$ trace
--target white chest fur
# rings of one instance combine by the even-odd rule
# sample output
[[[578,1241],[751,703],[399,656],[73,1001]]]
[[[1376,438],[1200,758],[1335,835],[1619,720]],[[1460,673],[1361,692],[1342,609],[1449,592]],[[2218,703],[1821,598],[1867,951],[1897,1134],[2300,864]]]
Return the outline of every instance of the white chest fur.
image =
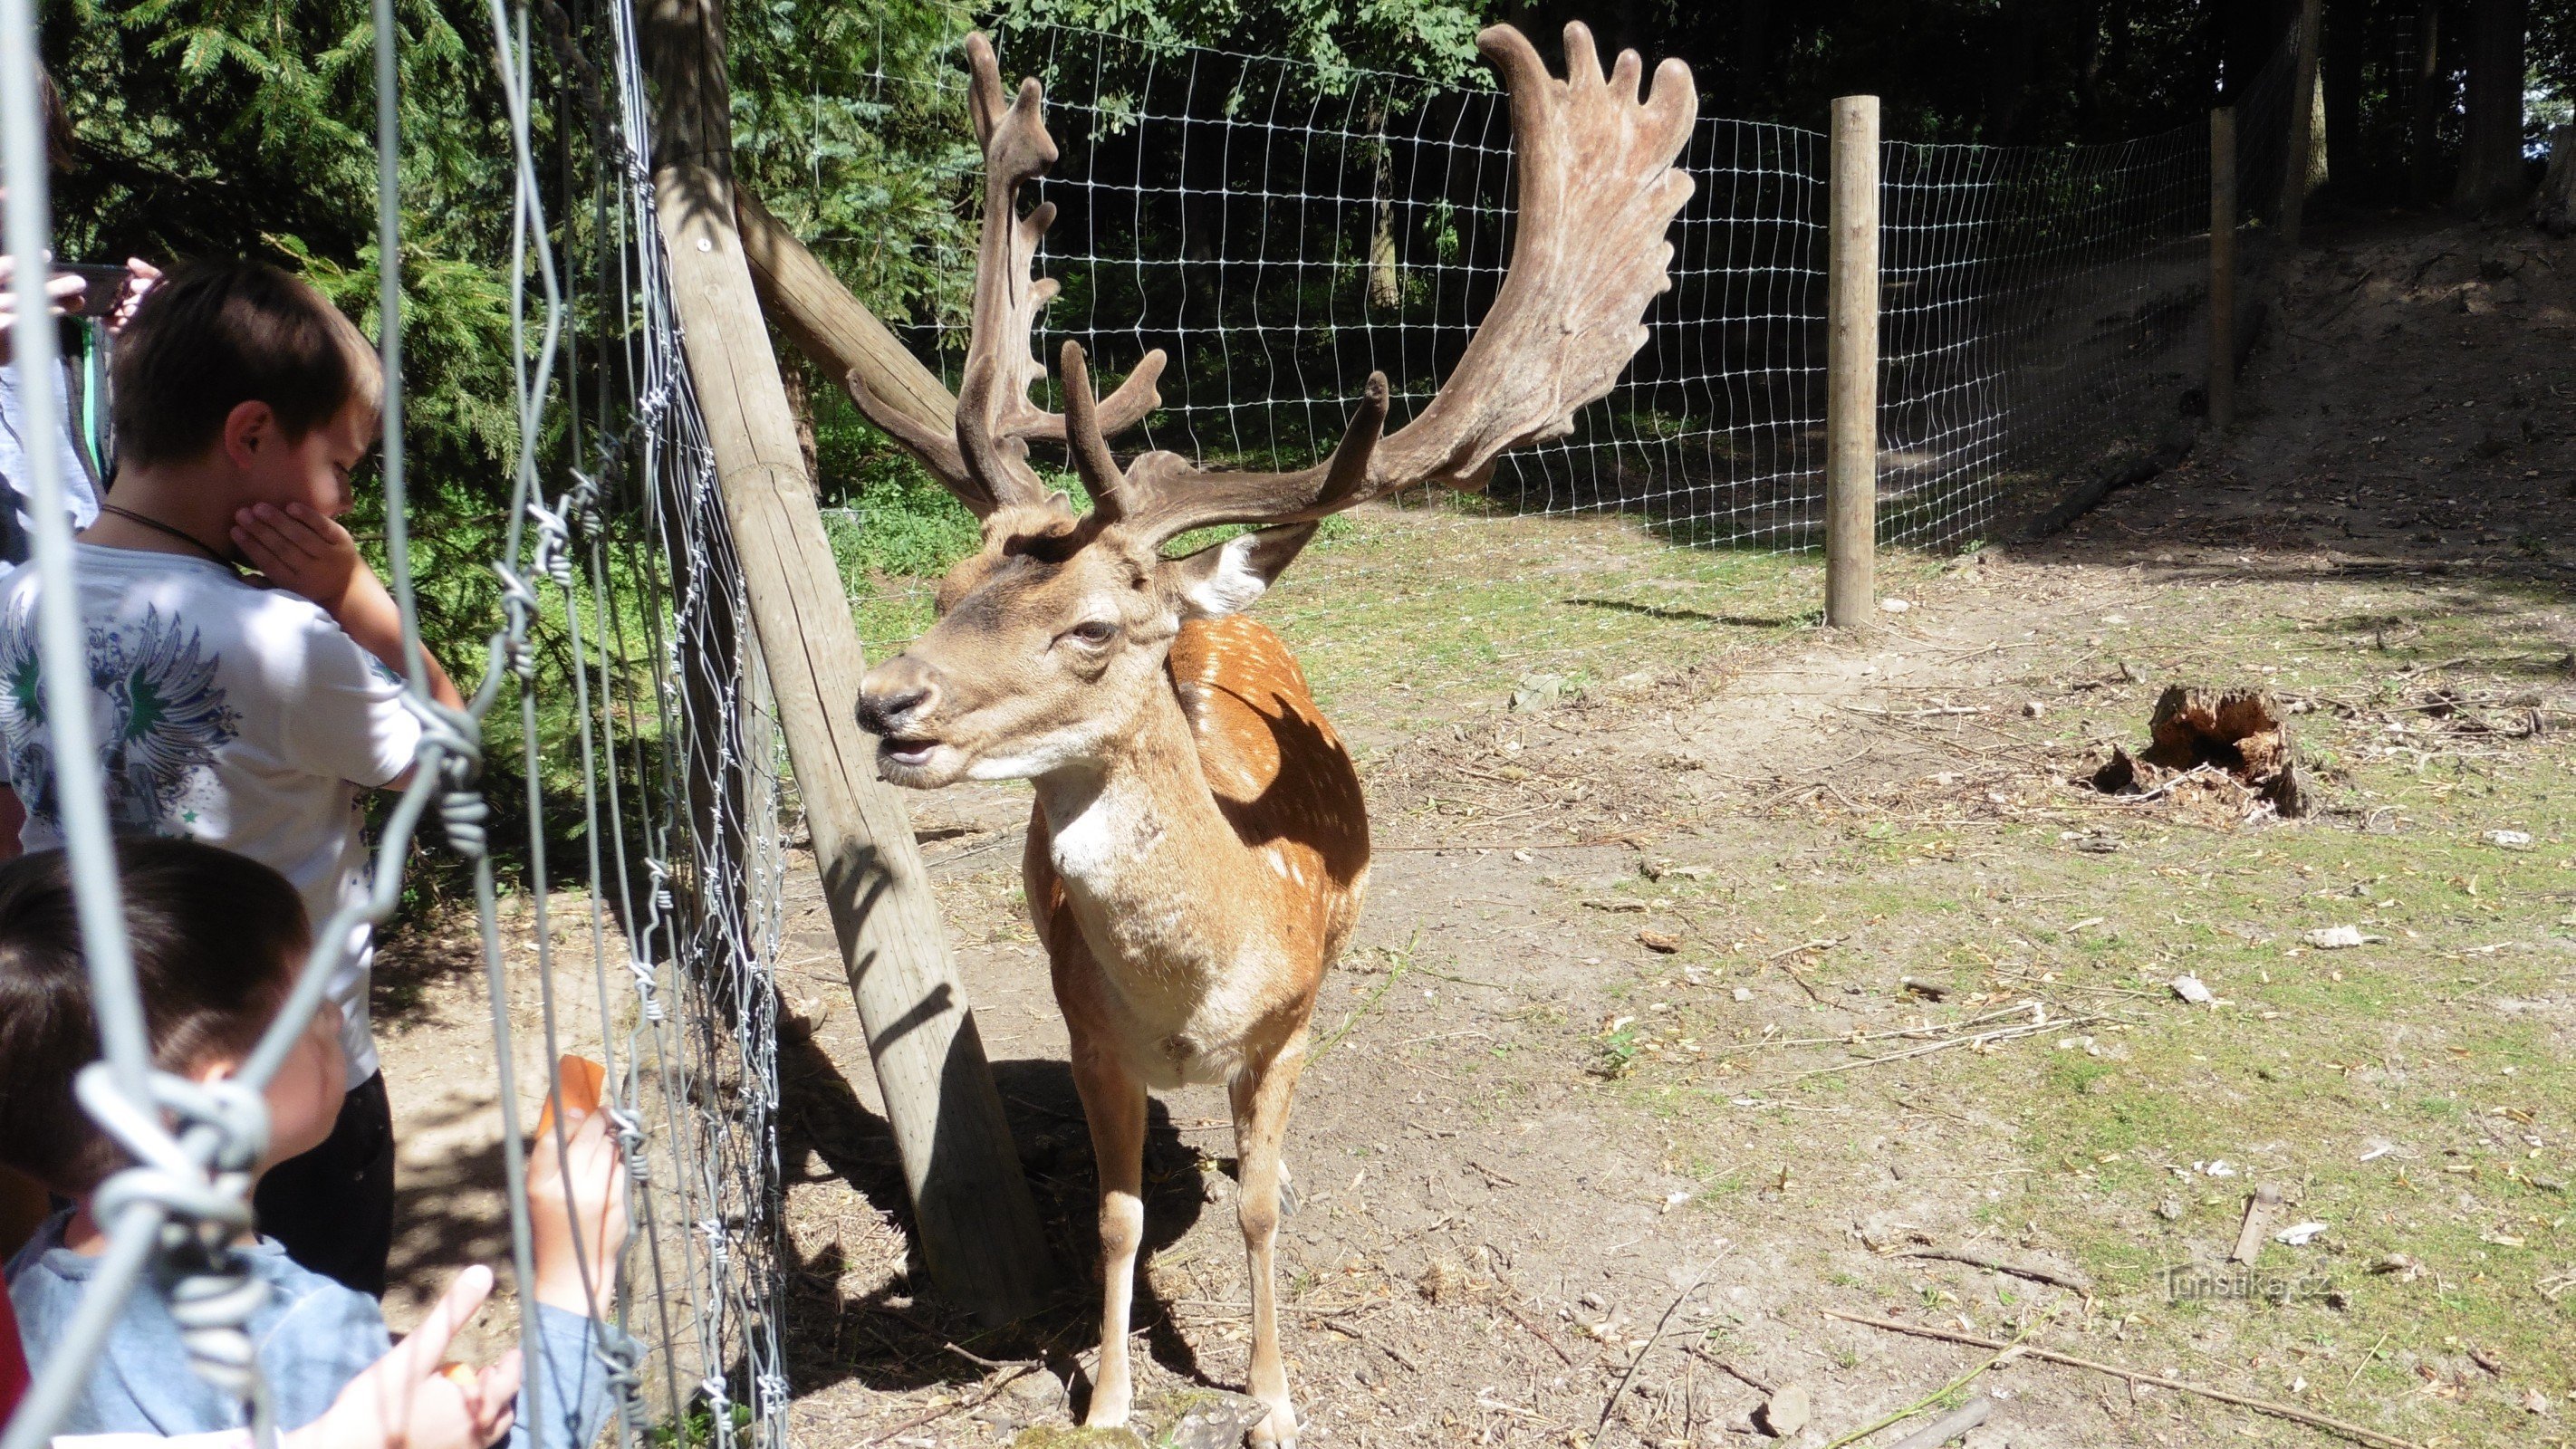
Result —
[[[1246,917],[1250,903],[1240,885],[1229,889],[1185,829],[1155,800],[1138,792],[1104,790],[1079,801],[1050,802],[1051,861],[1065,885],[1068,902],[1105,980],[1105,996],[1126,1061],[1150,1084],[1161,1087],[1228,1080],[1242,1063],[1244,1040],[1264,1015],[1264,983],[1277,979],[1275,964],[1263,959],[1269,945]]]

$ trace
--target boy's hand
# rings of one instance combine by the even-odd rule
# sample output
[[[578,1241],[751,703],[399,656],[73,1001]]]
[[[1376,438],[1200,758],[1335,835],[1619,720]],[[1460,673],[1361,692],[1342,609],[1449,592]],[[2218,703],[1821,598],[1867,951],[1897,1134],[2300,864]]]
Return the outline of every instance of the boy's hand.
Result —
[[[522,1365],[516,1349],[479,1373],[441,1364],[452,1338],[479,1309],[494,1285],[490,1270],[479,1265],[464,1269],[414,1332],[346,1386],[319,1420],[285,1437],[285,1449],[486,1449],[507,1436],[512,1424]]]
[[[337,619],[343,616],[355,593],[370,583],[382,588],[362,559],[351,535],[336,521],[300,502],[281,507],[264,502],[237,510],[230,537],[243,554],[272,584],[307,598]]]
[[[628,1233],[624,1175],[617,1146],[608,1134],[608,1117],[603,1111],[578,1117],[566,1112],[558,1127],[565,1139],[559,1152],[556,1132],[547,1132],[533,1145],[527,1187],[537,1282],[534,1296],[538,1301],[590,1317],[607,1318],[613,1309],[613,1265]]]

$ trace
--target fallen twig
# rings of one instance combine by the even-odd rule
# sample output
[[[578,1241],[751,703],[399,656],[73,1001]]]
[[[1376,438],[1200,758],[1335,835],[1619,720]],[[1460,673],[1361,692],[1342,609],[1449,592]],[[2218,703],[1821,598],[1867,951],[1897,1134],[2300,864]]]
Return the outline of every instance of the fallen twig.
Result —
[[[1383,1353],[1403,1367],[1418,1375],[1424,1372],[1421,1366],[1408,1355],[1390,1344],[1371,1337],[1352,1325],[1334,1320],[1327,1320],[1324,1325],[1329,1330],[1343,1334]]]
[[[1934,1259],[1962,1264],[2063,1288],[2088,1298],[2092,1296],[2092,1289],[2083,1281],[2067,1277],[2043,1268],[2022,1266],[1959,1251],[1935,1248],[1920,1248],[1896,1253],[1896,1257]]]
[[[2019,1335],[2008,1344],[1993,1345],[1998,1351],[1935,1392],[1860,1429],[1848,1433],[1830,1442],[1823,1449],[1840,1449],[1905,1418],[1910,1417],[1958,1390],[2005,1359],[2025,1350]]]
[[[1721,1358],[1696,1345],[1686,1345],[1686,1351],[1695,1357],[1710,1364],[1766,1396],[1777,1392],[1777,1387],[1729,1361]]]
[[[1538,1323],[1509,1301],[1504,1301],[1501,1305],[1506,1313],[1528,1331],[1560,1359],[1563,1364],[1569,1367],[1573,1366],[1572,1357]]]
[[[1776,952],[1764,959],[1766,964],[1776,964],[1816,1004],[1826,1004],[1824,996],[1795,967],[1789,964],[1791,958],[1808,951],[1826,949],[1839,944],[1839,938],[1817,938]]]
[[[1783,1081],[1797,1081],[1812,1077],[1907,1060],[1960,1045],[1981,1046],[1990,1042],[2019,1039],[2053,1029],[2072,1029],[2104,1019],[2097,1015],[2052,1019],[1966,1036],[1954,1037],[1909,1050],[1835,1064],[1795,1074]]]
[[[2264,1414],[2326,1430],[2360,1442],[2387,1446],[2391,1449],[2427,1449],[2422,1444],[2290,1406],[2025,1344],[2020,1351],[2032,1357],[2122,1378],[2134,1384],[2143,1383],[2233,1404]],[[1998,1350],[2014,1346],[1982,1338],[1820,1307],[1821,1315],[1893,1332]]]
[[[2025,1002],[1959,1021],[1830,1037],[1798,1038],[1771,1038],[1739,1043],[1729,1050],[1737,1050],[1854,1044],[1865,1041],[1901,1038],[1921,1040],[1935,1034],[1957,1031],[2015,1016],[2027,1016],[2033,1003]]]
[[[1008,1385],[1036,1371],[1040,1365],[1030,1362],[998,1381],[982,1396],[971,1400],[963,1399],[919,1415],[888,1428],[861,1442],[864,1446],[882,1443],[896,1435],[967,1409],[979,1407],[1000,1395]]]
[[[1887,1449],[1937,1449],[1984,1423],[1993,1410],[1993,1400],[1980,1394],[1952,1412],[1891,1445]]]
[[[1956,706],[1931,706],[1905,711],[1898,711],[1862,705],[1840,704],[1836,707],[1850,712],[1890,719],[1916,719],[1920,718],[1974,715],[1986,712],[1982,707]]]
[[[1477,1407],[1491,1411],[1501,1412],[1542,1424],[1553,1422],[1544,1416],[1530,1410],[1504,1403],[1492,1398],[1489,1391],[1480,1391],[1476,1400]]]
[[[2216,765],[2203,763],[2137,794],[2110,794],[2096,790],[2088,792],[2096,802],[2126,806],[2147,803],[2196,780],[2215,777],[2225,778],[2231,783],[2243,785]]]
[[[1606,1426],[1634,1379],[1639,1369],[1656,1347],[1675,1313],[1707,1280],[1704,1272],[1692,1280],[1676,1297],[1663,1313],[1644,1346],[1638,1351],[1605,1403],[1595,1431],[1597,1436]]]

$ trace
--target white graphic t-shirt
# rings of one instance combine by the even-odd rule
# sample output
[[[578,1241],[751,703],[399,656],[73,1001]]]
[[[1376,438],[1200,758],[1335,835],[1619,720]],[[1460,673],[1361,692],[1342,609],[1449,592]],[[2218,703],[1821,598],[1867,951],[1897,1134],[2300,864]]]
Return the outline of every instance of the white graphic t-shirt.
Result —
[[[361,834],[359,790],[388,784],[411,766],[422,731],[402,702],[400,681],[312,602],[290,592],[256,588],[215,562],[183,555],[78,544],[75,560],[89,659],[92,716],[112,827],[121,834],[189,837],[257,859],[283,874],[301,893],[316,930],[346,902],[363,897],[368,853]],[[30,851],[62,843],[51,762],[58,747],[47,725],[35,620],[39,572],[22,567],[0,582],[0,737],[28,817],[22,839]],[[378,1068],[367,1013],[370,950],[362,948],[332,981],[329,993],[345,1013],[349,1082],[357,1085]]]

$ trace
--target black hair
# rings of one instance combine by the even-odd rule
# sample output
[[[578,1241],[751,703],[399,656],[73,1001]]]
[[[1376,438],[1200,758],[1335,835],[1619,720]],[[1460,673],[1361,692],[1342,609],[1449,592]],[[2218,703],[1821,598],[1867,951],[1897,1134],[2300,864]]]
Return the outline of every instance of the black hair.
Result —
[[[179,1072],[217,1053],[247,1053],[270,1022],[311,939],[302,898],[278,872],[242,856],[191,840],[142,838],[117,842],[123,909],[155,1064]],[[93,1125],[74,1097],[73,1077],[101,1051],[67,857],[57,849],[0,864],[0,1161],[68,1196],[87,1192],[126,1161],[121,1151]]]

